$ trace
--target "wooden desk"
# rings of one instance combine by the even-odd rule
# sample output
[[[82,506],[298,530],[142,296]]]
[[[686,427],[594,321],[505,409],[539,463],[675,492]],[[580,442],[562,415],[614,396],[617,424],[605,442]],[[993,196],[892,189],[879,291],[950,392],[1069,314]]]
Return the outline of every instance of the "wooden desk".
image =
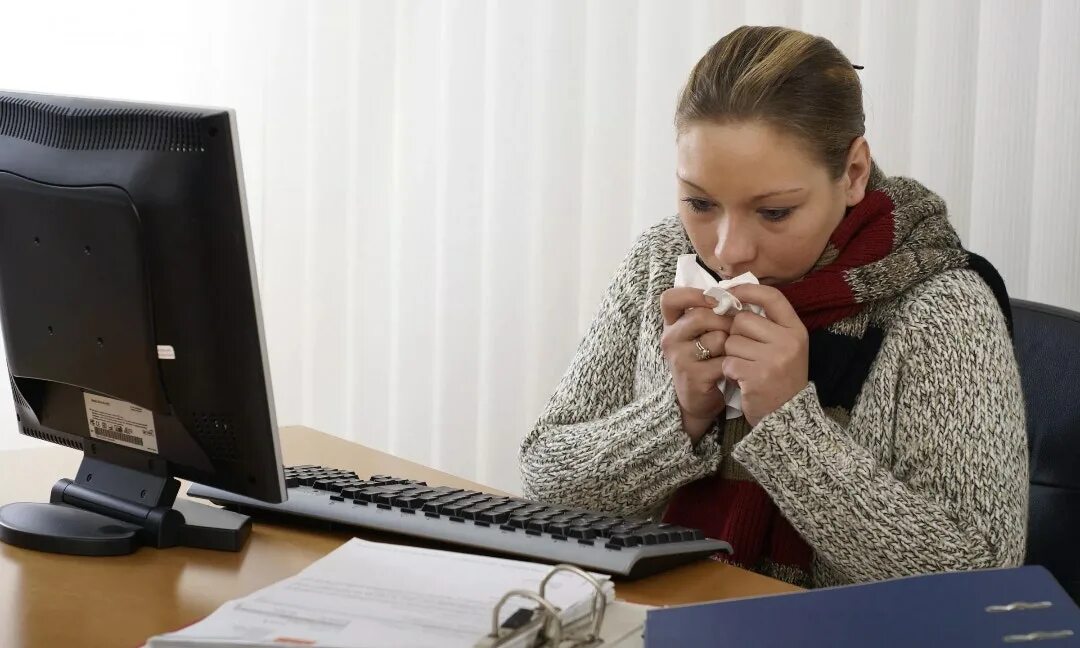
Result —
[[[0,544],[0,647],[136,647],[152,635],[183,627],[209,614],[224,602],[294,574],[341,544],[348,535],[258,522],[243,552],[231,553],[185,548],[162,550],[144,548],[127,557],[89,558],[41,553]],[[660,605],[792,591],[797,588],[732,566],[703,560],[641,581],[617,583],[616,595],[623,600]],[[425,480],[430,484],[489,490],[477,484],[309,429],[297,427],[282,430],[283,457],[287,464],[319,464],[349,468],[361,475],[390,474]],[[58,478],[74,476],[81,456],[69,449],[52,448],[0,451],[0,503],[19,501],[47,501],[50,488]],[[364,539],[402,541],[397,537],[363,532]]]

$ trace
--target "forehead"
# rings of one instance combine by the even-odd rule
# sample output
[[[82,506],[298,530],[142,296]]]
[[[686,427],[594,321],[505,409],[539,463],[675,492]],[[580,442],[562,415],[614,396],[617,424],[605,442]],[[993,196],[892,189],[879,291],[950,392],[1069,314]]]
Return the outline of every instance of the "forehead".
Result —
[[[772,185],[799,183],[808,184],[827,177],[825,168],[809,155],[803,142],[796,137],[764,123],[755,121],[726,123],[696,122],[689,125],[679,135],[677,145],[677,170],[680,177],[707,190],[737,188],[755,191],[772,189]]]

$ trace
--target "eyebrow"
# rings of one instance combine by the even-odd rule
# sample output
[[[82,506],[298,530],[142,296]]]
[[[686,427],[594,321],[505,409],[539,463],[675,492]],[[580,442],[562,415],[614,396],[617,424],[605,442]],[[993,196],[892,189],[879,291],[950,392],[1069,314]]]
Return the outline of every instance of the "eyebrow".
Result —
[[[756,202],[774,196],[798,192],[804,189],[800,187],[796,187],[794,188],[772,191],[752,197],[750,202]],[[708,196],[710,193],[698,185],[677,175],[678,180]]]

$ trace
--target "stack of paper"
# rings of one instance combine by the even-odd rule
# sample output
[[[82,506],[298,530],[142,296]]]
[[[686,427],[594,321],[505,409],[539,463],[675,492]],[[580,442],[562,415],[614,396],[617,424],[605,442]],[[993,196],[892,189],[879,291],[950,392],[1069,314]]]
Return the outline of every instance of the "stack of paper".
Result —
[[[542,579],[552,570],[549,565],[368,542],[354,538],[297,575],[226,604],[205,619],[180,631],[152,638],[148,648],[179,648],[215,646],[274,646],[291,645],[341,648],[457,646],[470,647],[491,630],[493,609],[503,594],[516,588],[537,592]],[[563,622],[571,623],[589,613],[596,590],[577,575],[565,572],[556,574],[547,585],[546,598],[563,611]],[[535,607],[528,599],[513,599],[502,609],[503,619],[522,607]],[[613,599],[613,586],[607,576],[594,575],[603,585],[608,600]]]

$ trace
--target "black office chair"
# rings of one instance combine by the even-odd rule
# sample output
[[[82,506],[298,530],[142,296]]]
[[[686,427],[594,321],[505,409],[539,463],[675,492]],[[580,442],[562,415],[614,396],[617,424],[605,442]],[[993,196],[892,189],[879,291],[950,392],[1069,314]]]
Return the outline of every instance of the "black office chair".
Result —
[[[1028,437],[1030,456],[1030,506],[1026,563],[1042,565],[1049,569],[1075,600],[1080,601],[1080,313],[1013,298],[1014,342],[1026,402]]]

